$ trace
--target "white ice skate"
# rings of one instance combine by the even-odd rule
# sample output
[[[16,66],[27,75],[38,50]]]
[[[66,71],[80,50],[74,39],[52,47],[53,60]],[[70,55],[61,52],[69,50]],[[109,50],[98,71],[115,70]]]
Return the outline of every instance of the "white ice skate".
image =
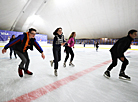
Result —
[[[63,67],[65,68],[66,67],[66,63],[64,61]]]
[[[57,69],[55,69],[54,72],[55,76],[58,76]]]
[[[69,66],[75,67],[74,66],[76,65],[72,64],[72,62],[69,63],[69,64]]]
[[[53,67],[53,60],[51,60],[50,63],[51,63],[51,67]]]

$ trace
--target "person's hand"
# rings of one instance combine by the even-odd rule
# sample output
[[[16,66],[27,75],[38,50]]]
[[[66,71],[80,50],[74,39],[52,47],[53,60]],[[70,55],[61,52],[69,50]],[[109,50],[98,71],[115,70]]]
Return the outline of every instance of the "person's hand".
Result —
[[[43,52],[42,51],[41,55],[44,60],[45,58],[45,56]]]
[[[66,43],[61,43],[61,46],[64,46],[65,44]]]
[[[121,57],[120,60],[123,61],[124,61],[124,57]]]
[[[2,52],[3,54],[6,53],[7,50],[3,48]]]

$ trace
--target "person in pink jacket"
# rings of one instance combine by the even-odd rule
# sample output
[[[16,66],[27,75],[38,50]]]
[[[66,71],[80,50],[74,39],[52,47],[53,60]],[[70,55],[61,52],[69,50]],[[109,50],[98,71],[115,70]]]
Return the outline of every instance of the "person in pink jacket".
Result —
[[[69,66],[73,66],[74,67],[76,65],[72,64],[72,62],[74,57],[74,53],[72,49],[72,46],[74,48],[75,41],[76,33],[74,32],[72,32],[67,43],[67,46],[65,46],[66,57],[64,62],[63,66],[66,67],[66,63],[69,57],[69,53],[71,56],[71,57],[70,61]]]

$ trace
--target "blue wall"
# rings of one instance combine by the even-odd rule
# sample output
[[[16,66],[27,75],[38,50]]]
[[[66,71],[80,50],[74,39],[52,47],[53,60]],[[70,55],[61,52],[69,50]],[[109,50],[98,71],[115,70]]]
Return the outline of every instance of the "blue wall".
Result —
[[[23,34],[23,32],[9,31],[4,30],[0,30],[0,41],[7,41],[9,36],[11,38],[12,35],[15,35],[16,38],[17,36]],[[47,42],[47,35],[40,34],[36,34],[35,38],[36,38],[37,41],[40,41],[40,38],[42,42],[43,41]]]

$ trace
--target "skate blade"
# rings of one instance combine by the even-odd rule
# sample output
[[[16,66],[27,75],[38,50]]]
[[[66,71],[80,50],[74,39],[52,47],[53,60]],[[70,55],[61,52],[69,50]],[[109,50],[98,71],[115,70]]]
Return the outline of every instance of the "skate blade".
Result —
[[[131,79],[127,78],[126,78],[119,76],[119,79],[131,81]]]
[[[105,73],[103,76],[108,79],[111,77],[108,77]]]

